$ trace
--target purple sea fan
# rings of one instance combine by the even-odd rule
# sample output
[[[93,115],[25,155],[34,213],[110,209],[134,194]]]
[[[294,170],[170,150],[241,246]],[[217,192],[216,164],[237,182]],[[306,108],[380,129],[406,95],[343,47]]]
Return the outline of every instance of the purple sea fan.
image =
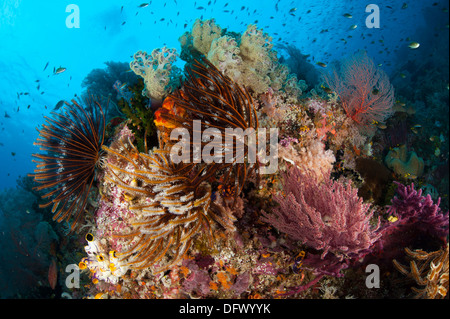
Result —
[[[370,252],[371,246],[381,237],[376,232],[379,226],[371,227],[370,223],[373,213],[369,204],[364,204],[362,199],[358,197],[356,188],[351,187],[351,180],[345,183],[328,179],[320,184],[312,173],[301,172],[298,168],[293,167],[288,171],[283,173],[283,183],[285,196],[275,196],[274,199],[281,205],[273,210],[273,214],[264,213],[264,220],[272,225],[280,231],[312,248],[322,251],[321,257],[323,261],[329,252],[341,262],[345,259],[359,258]]]
[[[422,196],[422,189],[416,190],[415,191],[413,182],[409,187],[395,181],[398,187],[396,193],[400,196],[395,196],[392,200],[392,205],[388,208],[388,213],[394,215],[399,218],[400,223],[403,224],[406,222],[419,222],[424,231],[427,231],[440,238],[446,237],[448,235],[449,227],[449,220],[448,211],[445,215],[440,208],[440,197],[435,204],[430,195]]]
[[[401,260],[405,257],[404,248],[428,250],[438,249],[446,242],[449,231],[449,221],[448,212],[444,214],[440,208],[440,198],[435,204],[430,195],[422,196],[422,190],[414,190],[414,183],[408,186],[395,182],[398,186],[397,190],[397,194],[392,200],[392,205],[388,207],[388,214],[399,219],[395,221],[387,222],[380,228],[379,232],[382,236],[375,246],[371,257],[377,264],[384,263],[384,267],[392,267],[392,259]]]

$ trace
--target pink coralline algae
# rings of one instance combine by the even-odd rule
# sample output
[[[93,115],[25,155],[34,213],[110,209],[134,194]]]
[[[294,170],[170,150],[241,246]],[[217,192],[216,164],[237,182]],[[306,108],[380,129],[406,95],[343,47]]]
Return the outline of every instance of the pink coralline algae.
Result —
[[[362,257],[370,251],[373,244],[379,239],[380,235],[376,232],[379,225],[372,227],[370,221],[373,215],[369,204],[364,204],[362,199],[358,197],[356,188],[352,187],[350,182],[345,183],[328,179],[320,184],[312,173],[301,172],[295,166],[283,174],[285,196],[278,195],[273,198],[281,205],[273,210],[272,214],[264,213],[264,220],[272,225],[280,231],[287,234],[291,239],[297,240],[309,247],[322,252],[320,257],[321,263],[319,273],[337,273],[342,266],[336,267],[335,263],[347,263],[348,260]],[[313,256],[307,257],[304,261],[305,266],[310,259],[313,264],[318,264],[317,260],[312,260]],[[327,269],[327,265],[334,269]]]
[[[115,185],[111,190],[112,198],[104,198],[100,201],[99,208],[96,214],[97,236],[102,238],[105,237],[109,239],[112,249],[120,251],[122,248],[122,244],[123,240],[114,236],[125,232],[129,229],[129,222],[127,221],[135,215],[128,209],[129,203],[125,199],[122,191],[119,190]]]

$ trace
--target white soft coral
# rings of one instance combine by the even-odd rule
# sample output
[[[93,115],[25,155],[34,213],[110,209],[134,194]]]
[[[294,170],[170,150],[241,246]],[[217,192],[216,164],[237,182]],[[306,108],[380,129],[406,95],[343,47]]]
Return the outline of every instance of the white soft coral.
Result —
[[[146,88],[145,93],[152,101],[157,102],[161,101],[168,92],[168,87],[171,77],[172,65],[178,57],[178,55],[175,49],[169,49],[165,46],[162,48],[153,50],[151,55],[139,50],[134,56],[134,60],[130,63],[130,67],[134,72],[136,74],[144,78]]]

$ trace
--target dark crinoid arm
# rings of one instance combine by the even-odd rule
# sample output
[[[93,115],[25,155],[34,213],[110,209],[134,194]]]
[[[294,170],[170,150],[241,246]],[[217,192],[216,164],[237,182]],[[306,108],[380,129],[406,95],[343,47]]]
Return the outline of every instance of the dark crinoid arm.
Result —
[[[206,181],[216,180],[221,184],[231,186],[235,194],[239,194],[248,175],[255,172],[258,168],[258,163],[249,161],[249,150],[256,150],[256,145],[250,145],[246,141],[241,153],[237,148],[237,143],[227,144],[226,141],[234,141],[229,132],[250,132],[258,128],[258,120],[254,104],[251,95],[245,88],[240,86],[222,73],[204,57],[202,56],[186,66],[187,76],[181,88],[167,97],[165,102],[165,106],[156,115],[162,119],[162,123],[169,124],[158,128],[167,132],[166,136],[170,136],[172,128],[183,128],[187,130],[190,136],[194,138],[197,131],[193,121],[201,121],[201,130],[214,129],[221,133],[222,142],[222,162],[195,164],[192,151],[190,160],[191,166],[187,165],[183,169],[191,168],[190,174],[195,176],[194,186]],[[199,146],[202,150],[206,144],[211,143],[203,140],[199,143],[191,139],[191,150]],[[226,152],[232,155],[232,161],[226,161],[224,157]],[[172,144],[170,140],[164,140],[164,144]],[[165,111],[170,107],[173,111]],[[218,175],[222,178],[217,180]]]
[[[45,117],[46,122],[39,131],[39,136],[34,144],[40,147],[42,154],[33,154],[36,167],[34,174],[30,174],[38,185],[34,189],[43,192],[42,198],[49,201],[39,206],[43,208],[52,205],[53,219],[59,222],[71,220],[71,231],[75,228],[85,209],[89,192],[93,184],[95,175],[95,168],[99,161],[101,147],[104,141],[105,127],[105,119],[101,105],[95,97],[87,97],[80,103],[74,100],[66,104],[61,113],[52,112],[52,117]]]

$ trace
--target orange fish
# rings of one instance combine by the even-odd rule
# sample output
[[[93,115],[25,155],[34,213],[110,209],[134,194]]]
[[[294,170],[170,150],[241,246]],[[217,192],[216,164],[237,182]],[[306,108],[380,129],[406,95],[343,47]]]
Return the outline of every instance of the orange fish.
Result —
[[[52,259],[52,263],[50,265],[48,273],[48,280],[51,288],[54,290],[56,286],[57,282],[57,267],[55,259]]]

